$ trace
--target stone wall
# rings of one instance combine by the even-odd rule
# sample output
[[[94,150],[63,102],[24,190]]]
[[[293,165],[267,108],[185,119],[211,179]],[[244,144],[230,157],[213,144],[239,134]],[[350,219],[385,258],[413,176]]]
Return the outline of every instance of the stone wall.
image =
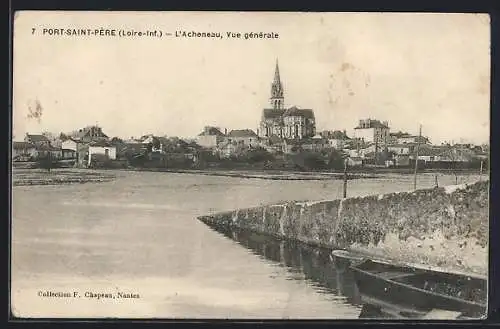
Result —
[[[227,229],[236,228],[250,230],[274,236],[332,248],[344,249],[397,262],[420,264],[458,271],[474,272],[486,276],[488,271],[489,181],[482,181],[476,183],[399,193],[335,200],[312,202],[294,202],[243,209],[206,216],[198,218],[210,227]]]

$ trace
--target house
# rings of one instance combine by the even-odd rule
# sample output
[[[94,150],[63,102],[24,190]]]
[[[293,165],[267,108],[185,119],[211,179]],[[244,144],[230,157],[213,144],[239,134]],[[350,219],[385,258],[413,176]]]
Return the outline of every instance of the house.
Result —
[[[330,145],[334,148],[338,150],[340,150],[347,146],[347,145],[351,140],[352,139],[347,136],[345,129],[344,131],[334,130],[336,131],[324,131],[320,134],[322,137],[327,139]]]
[[[197,144],[207,148],[215,148],[219,143],[223,142],[225,138],[225,134],[221,132],[219,128],[209,126],[205,126],[203,131],[197,136],[196,140]]]
[[[88,143],[96,141],[108,141],[109,137],[103,132],[102,128],[96,125],[92,125],[94,126],[88,126],[68,134],[69,137],[75,140],[82,141],[80,142]]]
[[[354,157],[349,156],[347,159],[347,165],[350,167],[359,167],[363,166],[363,158],[354,156]]]
[[[64,159],[75,159],[77,158],[77,154],[76,150],[70,149],[66,149],[62,148],[61,150],[62,154],[61,158]]]
[[[410,156],[405,154],[401,154],[399,155],[395,155],[393,160],[394,162],[394,166],[399,167],[406,167],[410,166]]]
[[[34,145],[35,147],[40,146],[50,146],[50,141],[46,136],[37,134],[26,134],[24,142]]]
[[[14,141],[12,147],[12,159],[15,161],[27,161],[36,157],[37,153],[35,145],[32,144],[27,142],[18,142]]]
[[[358,151],[358,156],[364,158],[374,157],[374,155],[382,150],[382,148],[378,145],[372,142],[370,143],[365,144],[363,148],[359,148]]]
[[[246,148],[247,148],[242,142],[238,142],[226,140],[218,145],[214,153],[218,155],[219,155],[220,158],[230,158],[230,157],[235,155],[239,152]]]
[[[92,142],[88,144],[88,161],[87,165],[91,166],[90,165],[90,164],[92,160],[92,155],[103,155],[107,158],[111,160],[116,160],[116,147],[105,141],[95,141],[97,142]]]
[[[285,139],[283,145],[283,149],[282,149],[284,153],[289,154],[303,151],[320,152],[326,149],[330,148],[328,140],[321,138],[308,138],[300,140],[292,139]]]
[[[140,142],[143,144],[147,145],[151,145],[151,152],[155,153],[159,153],[163,154],[165,149],[167,138],[163,137],[157,137],[153,135],[149,135],[141,137]]]
[[[63,158],[62,157],[62,150],[63,149],[54,147],[51,145],[41,144],[36,146],[36,158],[44,158],[49,156],[54,160]]]
[[[70,139],[67,139],[61,143],[61,148],[64,149],[68,150],[72,150],[76,152],[78,149],[78,144],[81,144],[81,142],[72,138],[68,138]]]
[[[390,132],[388,138],[388,143],[391,144],[396,144],[398,143],[398,139],[405,137],[410,136],[410,134],[406,132],[399,131],[397,132]]]
[[[390,152],[392,152],[397,155],[407,155],[412,154],[415,150],[416,144],[405,143],[403,144],[389,144],[386,149]]]
[[[430,144],[430,142],[428,138],[424,136],[412,135],[406,135],[408,136],[404,136],[397,138],[397,143],[400,144],[414,144],[418,143],[423,144]]]
[[[354,128],[354,137],[362,140],[366,142],[371,142],[375,143],[379,145],[386,145],[389,140],[389,131],[390,129],[387,121],[382,122],[378,120],[370,119],[363,120],[359,120],[358,126]]]
[[[259,145],[259,139],[257,135],[253,130],[249,129],[244,129],[242,130],[231,130],[227,136],[226,140],[230,142],[242,143],[243,145],[247,146],[251,146],[255,147]]]
[[[85,164],[85,160],[84,159],[88,156],[88,152],[89,148],[88,144],[74,138],[68,138],[61,143],[62,155],[63,159],[76,159],[77,163],[81,166]]]

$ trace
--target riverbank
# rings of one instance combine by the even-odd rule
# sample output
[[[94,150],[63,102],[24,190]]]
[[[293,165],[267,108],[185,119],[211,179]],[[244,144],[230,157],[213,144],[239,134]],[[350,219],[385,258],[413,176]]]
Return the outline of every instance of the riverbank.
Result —
[[[52,169],[50,172],[42,169],[14,169],[12,173],[12,182],[13,186],[45,185],[77,184],[105,182],[113,180],[117,177],[114,174],[110,173],[97,172],[88,170],[72,169]]]
[[[160,172],[187,174],[194,174],[212,176],[243,178],[255,179],[278,180],[322,180],[343,179],[344,175],[343,173],[335,172],[299,172],[293,171],[259,170],[225,170],[215,169],[207,170],[185,169],[141,168],[129,168],[123,170],[134,171]],[[350,173],[347,179],[374,178],[378,178],[381,176],[365,173]]]
[[[66,166],[54,169],[76,170],[119,171],[138,171],[176,173],[228,177],[257,179],[276,180],[320,180],[343,179],[344,175],[343,170],[331,171],[318,170],[304,171],[299,171],[291,169],[267,169],[247,167],[225,168],[216,167],[200,169],[186,168],[179,168],[127,167],[121,167],[117,166],[109,168],[90,169],[74,168],[71,166]],[[390,175],[414,175],[414,168],[390,168],[378,166],[368,166],[364,167],[349,168],[348,173],[348,179],[381,178]],[[476,175],[480,172],[475,169],[460,169],[456,170],[448,169],[423,169],[418,171],[419,174],[451,174],[459,176],[470,175]],[[37,170],[34,162],[15,162],[12,169],[31,170]],[[488,172],[483,172],[483,176],[488,176]]]

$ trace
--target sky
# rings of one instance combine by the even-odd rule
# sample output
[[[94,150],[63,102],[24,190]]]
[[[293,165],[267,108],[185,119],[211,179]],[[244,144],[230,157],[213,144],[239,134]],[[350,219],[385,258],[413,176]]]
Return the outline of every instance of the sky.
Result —
[[[207,124],[225,129],[257,129],[263,108],[269,107],[270,90],[277,58],[285,93],[285,105],[314,109],[318,131],[338,129],[351,133],[359,120],[368,118],[388,121],[392,131],[405,131],[418,135],[418,128],[436,144],[445,141],[483,143],[489,141],[490,119],[490,16],[483,14],[348,13],[310,13],[94,12],[18,12],[14,22],[13,63],[13,139],[22,140],[27,132],[68,132],[97,123],[109,136],[136,137],[147,134],[187,137],[195,137]],[[87,36],[50,36],[41,34],[44,28],[69,28],[151,30],[174,33],[180,31],[222,32],[224,39],[134,37],[130,38]],[[279,39],[228,39],[225,32],[276,32]],[[29,118],[29,111],[38,100],[43,110],[39,120]]]

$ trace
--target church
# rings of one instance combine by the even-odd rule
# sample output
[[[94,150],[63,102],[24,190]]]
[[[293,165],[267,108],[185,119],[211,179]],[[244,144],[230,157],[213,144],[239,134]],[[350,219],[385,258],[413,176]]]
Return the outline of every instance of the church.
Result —
[[[262,113],[259,131],[259,137],[268,138],[272,136],[276,136],[280,138],[291,139],[300,139],[313,137],[316,131],[314,111],[311,109],[300,109],[295,106],[289,108],[285,108],[284,97],[284,89],[280,77],[278,61],[276,61],[276,65],[274,77],[271,87],[270,108],[265,108]]]

